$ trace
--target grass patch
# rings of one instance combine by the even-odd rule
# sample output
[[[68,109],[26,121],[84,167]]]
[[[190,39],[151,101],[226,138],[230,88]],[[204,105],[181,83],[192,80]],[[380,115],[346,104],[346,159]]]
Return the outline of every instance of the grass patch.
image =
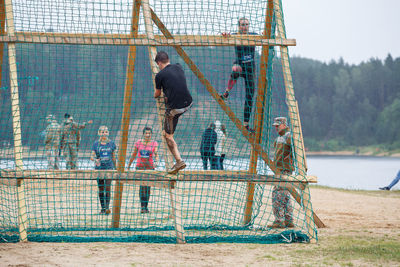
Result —
[[[366,263],[379,265],[385,263],[395,262],[400,263],[400,243],[398,239],[388,237],[387,238],[368,236],[331,236],[323,240],[322,239],[318,245],[302,246],[289,251],[287,252],[294,258],[296,263],[303,263],[312,261],[312,263],[322,263],[325,265],[329,265],[338,264],[342,266],[349,266],[358,265],[358,263]]]
[[[267,260],[272,260],[274,261],[279,260],[277,258],[271,255],[263,255],[265,256],[261,256],[260,259]]]
[[[368,190],[362,190],[346,189],[331,187],[311,184],[309,188],[322,189],[330,190],[334,191],[343,192],[360,195],[373,196],[397,198],[400,198],[400,190],[393,190],[389,191],[375,190],[376,191]]]
[[[400,243],[399,236],[396,234],[389,236],[375,236],[371,235],[366,232],[361,231],[358,233],[354,233],[350,235],[344,234],[338,234],[321,237],[317,244],[295,244],[285,245],[279,244],[268,246],[268,252],[261,252],[257,258],[257,263],[267,263],[271,265],[285,263],[289,266],[400,266]],[[265,250],[264,245],[256,245],[261,250]]]

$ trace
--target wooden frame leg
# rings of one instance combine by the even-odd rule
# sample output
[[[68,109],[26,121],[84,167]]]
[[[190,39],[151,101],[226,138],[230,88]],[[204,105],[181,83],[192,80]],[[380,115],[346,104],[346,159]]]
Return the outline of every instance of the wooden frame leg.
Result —
[[[288,186],[287,189],[300,206],[304,207],[302,201],[302,199],[300,195],[295,188],[296,187],[290,186]],[[312,210],[312,212],[313,218],[315,223],[318,228],[325,228],[326,226]]]
[[[184,244],[186,243],[185,236],[185,231],[183,225],[181,209],[180,196],[179,198],[178,190],[175,186],[175,182],[170,182],[169,192],[170,196],[170,200],[172,216],[174,220],[176,235],[178,244]]]
[[[315,228],[315,224],[313,218],[313,213],[311,205],[310,196],[310,192],[308,186],[309,185],[304,185],[301,189],[303,197],[301,202],[306,216],[306,223],[307,227],[308,235],[310,238],[310,243],[316,243],[316,237],[317,239]]]

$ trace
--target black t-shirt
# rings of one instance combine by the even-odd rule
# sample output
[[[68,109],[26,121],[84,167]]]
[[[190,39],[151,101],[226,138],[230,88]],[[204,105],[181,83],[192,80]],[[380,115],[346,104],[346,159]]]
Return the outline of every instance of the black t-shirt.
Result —
[[[234,63],[235,64],[240,64],[240,65],[249,63],[254,64],[255,54],[255,46],[237,46],[235,47],[236,59]],[[250,35],[258,35],[255,33],[247,33]]]
[[[183,108],[189,106],[192,102],[192,98],[190,93],[187,87],[186,78],[184,72],[182,68],[179,64],[169,64],[155,76],[156,89],[162,89],[164,94],[167,108],[172,109],[178,109]]]

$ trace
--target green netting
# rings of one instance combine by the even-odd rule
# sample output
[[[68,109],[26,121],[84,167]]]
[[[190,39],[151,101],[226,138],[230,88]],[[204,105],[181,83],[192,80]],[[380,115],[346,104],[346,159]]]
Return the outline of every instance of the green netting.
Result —
[[[158,109],[153,95],[154,91],[152,67],[154,60],[150,59],[148,46],[136,42],[136,54],[132,54],[126,40],[134,35],[132,30],[134,0],[102,0],[80,1],[54,0],[15,0],[0,13],[2,39],[0,104],[0,242],[17,242],[26,234],[29,241],[70,242],[111,241],[176,243],[177,239],[192,243],[207,242],[253,242],[266,243],[289,242],[306,242],[317,239],[308,187],[298,187],[299,182],[307,182],[303,143],[293,90],[286,46],[265,46],[266,64],[262,65],[262,45],[255,45],[254,71],[254,93],[249,126],[257,131],[250,134],[244,127],[244,109],[247,85],[243,77],[238,79],[226,101],[209,92],[215,89],[218,94],[223,94],[230,78],[232,65],[236,58],[234,44],[220,46],[224,39],[213,39],[224,32],[237,33],[239,18],[247,17],[252,35],[232,35],[226,39],[252,41],[264,34],[265,26],[271,33],[269,39],[286,40],[280,1],[247,0],[243,1],[220,0],[198,1],[158,0],[150,1],[150,7],[173,36],[182,40],[182,47],[192,61],[189,65],[174,46],[161,46],[162,41],[158,36],[165,34],[159,22],[152,24],[154,38],[148,38],[142,5],[138,20],[138,40],[158,42],[157,51],[163,50],[168,53],[172,63],[179,63],[184,69],[189,90],[193,98],[193,105],[180,119],[174,136],[187,168],[176,176],[166,175],[168,150],[164,144]],[[266,161],[273,159],[275,151],[274,142],[278,136],[272,125],[275,117],[286,117],[291,133],[290,142],[293,173],[286,176],[275,175]],[[105,172],[94,170],[94,163],[90,159],[93,143],[99,139],[98,130],[101,125],[108,126],[110,137],[117,146],[116,156],[125,161],[119,172]],[[217,121],[226,126],[223,168],[210,162],[208,166],[220,171],[204,170],[200,147],[205,129]],[[143,139],[143,130],[145,126],[153,128],[152,139],[158,142],[159,161],[154,171],[139,173],[135,171],[135,159],[130,170],[126,168],[137,141]],[[76,168],[67,164],[69,152],[65,143],[59,158],[59,171],[48,163],[58,157],[59,139],[66,133],[64,113],[72,115],[75,122],[82,123],[94,120],[80,131],[80,143],[77,149]],[[50,114],[61,125],[54,156],[48,156],[50,149],[43,144],[50,131],[46,119]],[[102,213],[99,197],[98,176],[111,181],[109,214]],[[140,200],[140,184],[151,186],[146,214]],[[287,196],[293,206],[292,219],[288,218],[290,211],[279,201]],[[251,163],[252,143],[264,154]],[[286,215],[277,229],[274,208]],[[284,188],[291,188],[297,193],[302,204],[298,204]],[[120,204],[116,201],[118,183],[123,185]],[[128,131],[123,131],[124,119],[129,117]],[[225,104],[233,111],[230,118],[223,108]],[[200,36],[196,45],[185,46],[194,40],[194,36]],[[276,195],[276,182],[280,182],[281,195]],[[204,76],[192,71],[193,63]],[[13,22],[6,19],[6,11],[14,18]],[[129,60],[135,58],[134,68],[129,66]],[[127,92],[132,92],[132,100],[127,99]],[[127,78],[132,75],[132,85]],[[257,117],[262,121],[257,126]],[[220,159],[212,156],[211,161]],[[258,95],[263,93],[264,101]],[[259,135],[259,142],[254,138]]]

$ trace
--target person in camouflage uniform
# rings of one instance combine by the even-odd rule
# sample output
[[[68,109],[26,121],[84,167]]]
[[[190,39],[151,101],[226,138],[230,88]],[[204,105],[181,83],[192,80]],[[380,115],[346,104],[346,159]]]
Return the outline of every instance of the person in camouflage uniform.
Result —
[[[64,116],[64,121],[62,130],[61,145],[61,149],[64,149],[64,155],[66,158],[66,169],[77,169],[77,164],[78,150],[80,143],[80,130],[85,128],[87,124],[90,124],[94,121],[90,120],[87,122],[82,123],[78,123],[74,121],[72,116],[67,113]]]
[[[287,119],[284,117],[278,117],[274,119],[273,127],[274,125],[279,135],[274,142],[275,153],[274,157],[274,161],[276,169],[276,176],[281,174],[288,175],[294,171],[293,164],[293,159],[291,141],[291,135],[289,127],[287,125]],[[272,198],[273,212],[276,219],[270,227],[275,228],[294,228],[293,219],[293,209],[290,197],[290,192],[286,188],[278,186],[274,186],[272,194]]]
[[[45,147],[46,155],[48,162],[48,169],[54,169],[58,170],[59,168],[59,150],[60,146],[61,128],[60,124],[56,120],[55,116],[50,114],[46,118],[47,126],[45,132]]]

